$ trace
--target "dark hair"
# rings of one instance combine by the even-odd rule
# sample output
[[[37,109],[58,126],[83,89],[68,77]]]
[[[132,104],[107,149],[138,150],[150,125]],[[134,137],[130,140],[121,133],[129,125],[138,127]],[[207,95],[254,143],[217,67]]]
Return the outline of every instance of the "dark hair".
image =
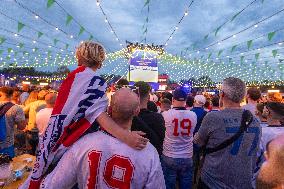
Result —
[[[5,87],[0,87],[0,92],[4,92],[2,93],[6,94],[7,97],[10,98],[12,97],[14,91],[12,87],[11,87],[3,86]]]
[[[210,106],[210,101],[208,100],[207,99],[204,105],[205,108],[209,108]]]
[[[213,106],[215,107],[219,107],[219,97],[216,95],[214,95],[211,100]]]
[[[247,94],[250,96],[248,97],[255,101],[259,100],[261,97],[261,91],[259,89],[255,88],[249,88],[247,92]]]
[[[268,106],[266,107],[270,109],[278,115],[280,116],[284,116],[284,103],[276,102],[269,102],[265,105]]]
[[[173,96],[174,95],[169,92],[165,92],[164,94],[164,98],[166,98],[170,100],[171,102],[173,98]]]
[[[150,92],[151,88],[149,84],[143,81],[138,81],[140,82],[137,82],[133,85],[139,88],[139,94],[140,98],[144,98],[148,97]]]
[[[194,103],[194,97],[192,96],[187,96],[186,105],[189,107],[193,107]]]
[[[151,101],[148,101],[147,104],[147,109],[153,112],[158,112],[158,109],[155,103]]]
[[[165,98],[163,100],[162,98],[161,104],[167,104],[171,105],[171,101],[169,99]]]
[[[118,80],[116,84],[120,86],[127,85],[129,85],[129,83],[127,79],[123,78],[119,79],[121,80]]]

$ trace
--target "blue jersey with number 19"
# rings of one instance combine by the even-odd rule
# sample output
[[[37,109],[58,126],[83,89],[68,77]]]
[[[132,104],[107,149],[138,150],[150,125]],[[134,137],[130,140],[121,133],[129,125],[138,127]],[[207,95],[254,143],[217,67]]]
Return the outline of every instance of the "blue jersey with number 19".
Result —
[[[183,109],[170,109],[162,114],[164,118],[165,122],[166,131],[163,146],[163,155],[173,158],[192,158],[193,152],[193,132],[197,122],[197,118],[195,113],[189,110]]]

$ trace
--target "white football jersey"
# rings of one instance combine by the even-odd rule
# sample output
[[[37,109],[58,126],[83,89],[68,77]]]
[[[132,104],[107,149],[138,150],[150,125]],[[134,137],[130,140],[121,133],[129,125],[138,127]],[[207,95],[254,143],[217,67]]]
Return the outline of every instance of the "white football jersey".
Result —
[[[275,126],[273,127],[269,126],[265,126],[267,127],[262,127],[262,131],[261,144],[263,149],[266,150],[266,146],[268,142],[269,142],[273,139],[282,134],[284,134],[284,127],[282,126]]]
[[[192,158],[193,152],[193,132],[197,122],[197,117],[195,113],[189,110],[183,109],[171,109],[167,111],[162,113],[163,117],[164,117],[166,130],[165,137],[163,145],[163,154],[168,157],[175,158]]]
[[[72,146],[64,155],[56,167],[41,183],[41,188],[48,188],[52,189],[57,188],[63,189],[72,188],[77,182],[79,189],[105,189],[109,188],[122,189],[140,189],[145,188],[154,189],[165,189],[165,182],[158,154],[155,148],[149,143],[147,144],[146,148],[140,151],[131,148],[117,139],[101,131],[89,134],[83,137]]]

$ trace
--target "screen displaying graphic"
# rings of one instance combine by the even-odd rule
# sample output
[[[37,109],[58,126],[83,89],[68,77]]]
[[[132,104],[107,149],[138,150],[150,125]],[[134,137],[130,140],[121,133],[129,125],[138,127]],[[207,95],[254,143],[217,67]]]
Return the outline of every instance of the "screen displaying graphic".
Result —
[[[153,51],[150,51],[136,50],[132,55],[129,61],[130,61],[130,73],[128,73],[129,79],[129,81],[133,81],[135,82],[139,81],[152,82],[158,82],[158,74],[157,57],[156,59],[157,54]]]

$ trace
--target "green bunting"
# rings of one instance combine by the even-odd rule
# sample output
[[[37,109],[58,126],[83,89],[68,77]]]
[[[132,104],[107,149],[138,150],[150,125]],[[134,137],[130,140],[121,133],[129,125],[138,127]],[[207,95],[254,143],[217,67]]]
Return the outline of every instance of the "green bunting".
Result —
[[[20,22],[18,22],[18,32],[20,32],[23,28],[23,27],[26,25]]]
[[[8,53],[11,53],[13,49],[11,48],[9,48],[7,49]]]
[[[207,40],[209,35],[208,33],[204,38],[204,40]]]
[[[234,45],[231,49],[231,53],[236,49],[237,45]]]
[[[145,3],[143,8],[147,6],[150,2],[150,0],[145,0]]]
[[[208,59],[210,59],[212,55],[212,51],[210,54],[209,52]]]
[[[69,45],[70,44],[65,44],[65,49],[68,49]]]
[[[219,31],[223,25],[219,26],[215,31],[215,37]]]
[[[242,64],[244,60],[244,56],[243,57],[242,55],[240,60]]]
[[[0,56],[4,51],[5,50],[0,50]]]
[[[93,39],[93,35],[90,35],[89,39],[87,40],[91,41]]]
[[[278,52],[277,50],[272,50],[272,54],[274,58],[275,58]]]
[[[19,43],[19,48],[23,48],[24,44],[23,43]]]
[[[256,61],[259,59],[260,53],[256,53],[255,56]]]
[[[143,34],[147,33],[147,29],[146,27],[143,33]]]
[[[70,23],[73,19],[73,17],[72,16],[68,14],[66,20],[66,26],[70,24]]]
[[[54,45],[56,45],[59,40],[58,39],[54,39]]]
[[[49,8],[54,4],[55,0],[48,0],[47,3],[47,8]]]
[[[248,42],[247,40],[247,44],[248,50],[251,48],[253,40],[249,40]]]
[[[274,36],[276,32],[275,31],[273,32],[268,33],[268,40],[271,41]]]
[[[7,40],[3,37],[0,37],[0,45],[6,41]]]
[[[219,50],[218,55],[219,58],[220,56],[223,51],[224,50]]]
[[[38,38],[39,38],[44,34],[42,32],[38,32]]]
[[[82,26],[81,25],[80,30],[78,36],[80,36],[85,30],[86,29]]]

